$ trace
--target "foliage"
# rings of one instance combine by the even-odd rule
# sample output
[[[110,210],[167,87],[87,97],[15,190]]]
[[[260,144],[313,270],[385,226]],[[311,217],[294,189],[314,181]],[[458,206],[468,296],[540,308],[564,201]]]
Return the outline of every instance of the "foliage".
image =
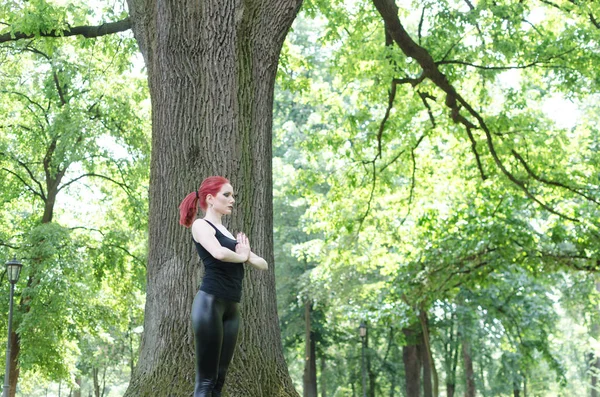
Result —
[[[404,3],[397,12],[409,36],[432,56],[436,70],[441,72],[455,91],[450,90],[417,58],[408,56],[401,43],[386,37],[379,10],[372,6],[382,1],[330,2],[308,1],[287,41],[280,68],[278,101],[276,105],[276,136],[288,145],[286,151],[278,150],[277,168],[286,172],[276,175],[296,198],[287,202],[307,205],[299,221],[307,238],[289,250],[315,266],[301,277],[302,285],[310,285],[326,314],[325,332],[335,330],[329,343],[339,349],[356,349],[341,336],[351,334],[362,318],[370,321],[374,343],[371,359],[386,362],[386,328],[395,331],[394,345],[403,345],[402,328],[418,326],[417,313],[422,309],[432,313],[431,334],[436,362],[444,361],[443,342],[451,325],[442,318],[463,312],[454,321],[462,333],[473,337],[476,364],[485,366],[477,377],[478,388],[497,396],[513,392],[501,379],[514,379],[516,387],[553,394],[566,384],[585,388],[585,371],[575,375],[570,369],[582,363],[557,345],[566,328],[551,326],[564,320],[571,301],[562,277],[576,277],[568,269],[596,270],[598,233],[597,112],[590,110],[596,106],[597,77],[594,68],[599,29],[589,19],[594,7],[575,10],[569,2],[525,5],[521,2],[436,2]],[[558,101],[566,106],[572,101],[580,113],[576,120],[547,110]],[[378,381],[379,393],[391,393],[391,373],[382,372]],[[338,390],[350,388],[346,380],[337,377]],[[462,101],[458,108],[448,104],[452,96]],[[592,302],[589,290],[582,300]],[[299,327],[286,319],[286,327]]]
[[[107,36],[94,40],[80,38],[38,39],[5,43],[0,49],[0,161],[1,200],[0,221],[0,253],[4,257],[14,254],[25,263],[21,279],[17,287],[15,324],[20,340],[19,365],[26,386],[32,378],[66,383],[70,388],[94,370],[134,363],[139,338],[145,282],[145,238],[149,150],[149,132],[147,108],[147,91],[143,77],[133,66],[136,44],[130,34]],[[58,5],[45,2],[8,2],[0,7],[0,19],[5,24],[2,32],[46,32],[78,24],[96,23],[97,11],[80,2]],[[124,13],[105,3],[104,18],[120,18]]]

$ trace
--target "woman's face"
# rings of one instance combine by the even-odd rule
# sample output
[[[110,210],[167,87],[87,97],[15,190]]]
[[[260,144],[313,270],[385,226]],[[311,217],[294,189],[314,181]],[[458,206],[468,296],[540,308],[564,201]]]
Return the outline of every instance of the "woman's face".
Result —
[[[208,199],[209,208],[212,203],[212,209],[219,213],[224,215],[231,214],[235,200],[233,194],[233,187],[229,184],[224,184],[216,195],[217,196],[209,196],[209,201]]]

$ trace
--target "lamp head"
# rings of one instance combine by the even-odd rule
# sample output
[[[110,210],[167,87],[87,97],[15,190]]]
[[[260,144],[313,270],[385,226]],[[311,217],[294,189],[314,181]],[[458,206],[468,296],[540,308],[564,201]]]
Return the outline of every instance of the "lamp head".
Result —
[[[367,326],[365,322],[363,321],[362,321],[359,327],[359,331],[361,338],[364,338],[366,336],[367,330]]]
[[[8,260],[5,264],[7,271],[8,280],[13,284],[14,284],[18,281],[20,274],[21,269],[23,265],[22,264],[22,263],[17,260],[14,256],[13,259],[9,261]]]

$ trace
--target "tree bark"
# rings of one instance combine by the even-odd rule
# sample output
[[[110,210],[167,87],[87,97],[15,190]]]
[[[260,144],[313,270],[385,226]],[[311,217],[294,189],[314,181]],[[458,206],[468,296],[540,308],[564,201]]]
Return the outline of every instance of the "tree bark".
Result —
[[[403,360],[405,372],[406,397],[420,397],[420,388],[421,378],[420,380],[421,365],[415,339],[414,331],[407,329],[402,329],[407,341],[407,345],[403,346]]]
[[[179,225],[177,207],[185,195],[197,189],[202,179],[211,175],[222,175],[230,179],[236,194],[236,207],[227,225],[232,232],[243,231],[249,236],[253,251],[267,260],[272,266],[264,273],[247,269],[240,308],[243,320],[237,347],[224,389],[224,396],[246,397],[279,396],[296,396],[283,356],[276,306],[272,239],[272,179],[271,158],[273,89],[281,47],[302,0],[216,0],[167,2],[160,0],[128,0],[133,31],[147,66],[152,108],[152,154],[149,198],[149,245],[144,333],[141,342],[139,359],[125,396],[190,396],[194,382],[193,338],[190,321],[191,305],[199,284],[199,260],[190,239],[190,232]]]
[[[471,354],[471,350],[469,341],[463,337],[462,343],[462,347],[463,363],[466,381],[465,397],[475,397],[476,393],[473,364]]]
[[[305,303],[305,358],[303,380],[303,397],[317,397],[317,387],[316,366],[315,347],[314,334],[311,328],[311,322],[312,302],[307,299]]]

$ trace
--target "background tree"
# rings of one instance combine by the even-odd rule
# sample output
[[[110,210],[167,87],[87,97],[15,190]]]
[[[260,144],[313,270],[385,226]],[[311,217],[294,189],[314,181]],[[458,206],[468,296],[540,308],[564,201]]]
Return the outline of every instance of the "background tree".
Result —
[[[143,281],[140,277],[140,250],[133,245],[144,239],[127,224],[144,205],[143,190],[148,148],[144,126],[135,107],[144,99],[144,86],[124,72],[129,71],[133,40],[115,36],[94,43],[81,39],[7,43],[1,48],[2,66],[0,98],[0,158],[3,206],[0,226],[5,237],[2,248],[16,250],[26,263],[22,276],[26,285],[19,296],[11,349],[10,394],[15,395],[20,369],[44,379],[70,381],[79,375],[74,367],[79,355],[78,345],[82,336],[97,337],[111,323],[139,321],[139,308],[117,321],[104,300],[97,298],[109,289],[103,286],[109,272],[121,273],[123,283],[131,289],[112,288],[124,300],[111,307],[112,311],[127,302],[139,301]],[[4,4],[1,17],[10,22],[21,12],[31,11],[27,6],[6,9]],[[103,204],[113,206],[113,210],[105,210],[101,219],[94,207]],[[46,11],[56,17],[58,10],[49,7]],[[81,18],[81,11],[74,9],[73,18]],[[108,79],[107,63],[114,66]],[[129,153],[116,155],[115,148]],[[28,24],[44,22],[32,19]],[[78,199],[83,205],[73,205]]]

